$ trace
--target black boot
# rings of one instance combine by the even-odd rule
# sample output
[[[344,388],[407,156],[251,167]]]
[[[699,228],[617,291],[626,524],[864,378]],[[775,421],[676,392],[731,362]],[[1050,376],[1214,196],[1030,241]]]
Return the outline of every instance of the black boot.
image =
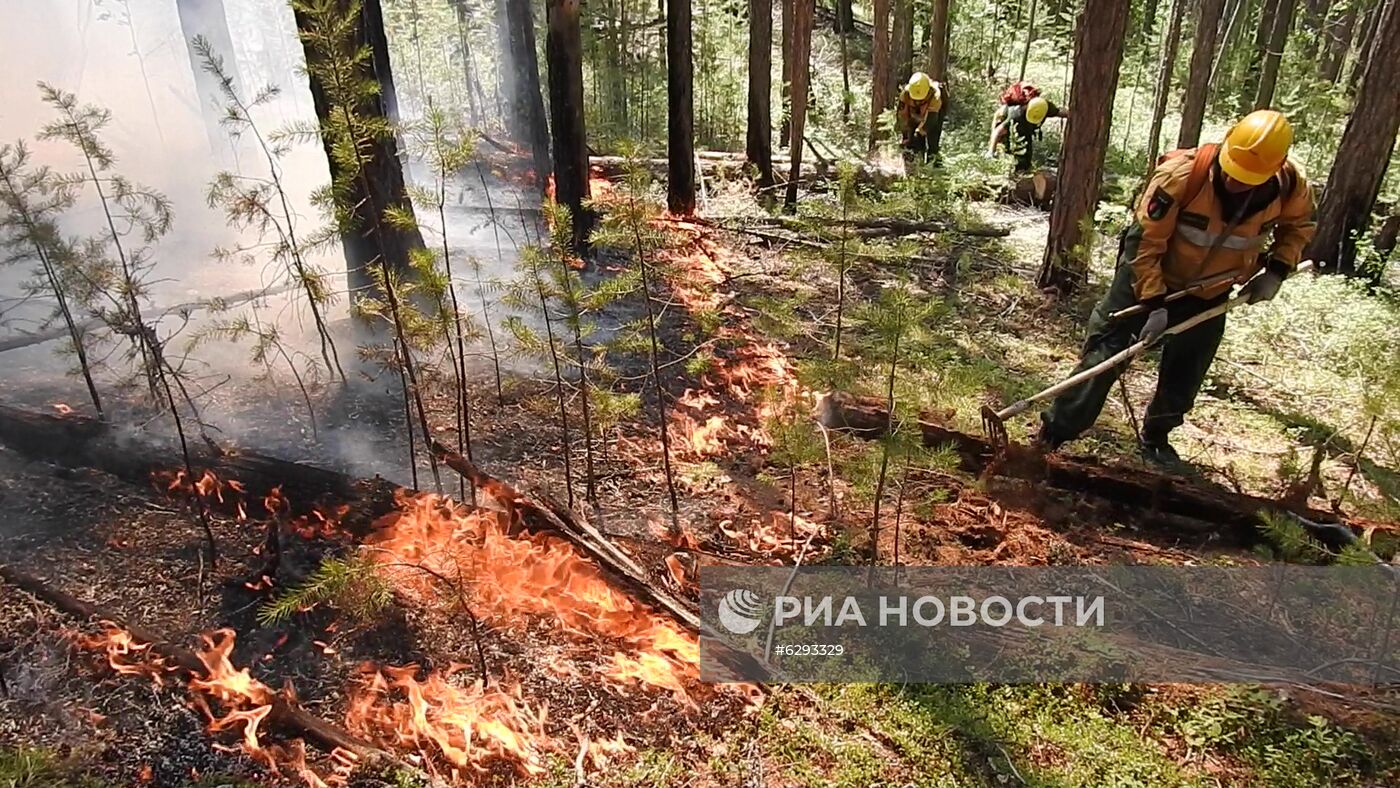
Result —
[[[1167,468],[1180,468],[1183,464],[1180,455],[1170,444],[1166,434],[1156,435],[1144,434],[1139,447],[1141,457],[1150,463]]]
[[[1038,450],[1047,453],[1055,451],[1065,443],[1065,440],[1055,435],[1047,422],[1042,421],[1038,432],[1034,440],[1033,447]]]

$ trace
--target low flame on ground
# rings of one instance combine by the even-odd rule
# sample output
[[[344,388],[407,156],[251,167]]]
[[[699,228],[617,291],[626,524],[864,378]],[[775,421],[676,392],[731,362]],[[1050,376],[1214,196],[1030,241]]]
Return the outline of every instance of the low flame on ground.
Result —
[[[774,558],[782,557],[793,558],[810,536],[814,541],[822,539],[827,531],[824,527],[801,516],[779,511],[772,511],[766,519],[740,529],[734,528],[731,523],[725,522],[719,525],[720,530],[733,541],[753,553]]]
[[[521,775],[537,775],[544,771],[541,755],[551,744],[544,730],[545,708],[533,709],[523,700],[517,687],[509,691],[485,688],[480,680],[464,687],[452,683],[441,672],[432,672],[420,681],[416,664],[396,668],[365,665],[361,669],[360,685],[353,693],[347,713],[347,726],[350,730],[389,747],[437,755],[454,765],[454,780],[466,777],[462,770],[484,774],[492,762],[498,759],[511,763]]]
[[[598,568],[567,542],[547,535],[510,536],[503,514],[454,507],[450,501],[430,495],[401,499],[399,510],[380,520],[378,533],[366,542],[382,562],[422,566],[444,577],[469,579],[464,583],[487,616],[498,617],[506,624],[520,624],[530,617],[549,617],[575,638],[617,640],[647,658],[639,665],[615,660],[603,670],[604,676],[623,686],[639,682],[684,696],[684,686],[697,676],[698,642],[666,617],[643,607],[609,583]],[[429,596],[432,576],[409,568],[392,569],[399,584]]]

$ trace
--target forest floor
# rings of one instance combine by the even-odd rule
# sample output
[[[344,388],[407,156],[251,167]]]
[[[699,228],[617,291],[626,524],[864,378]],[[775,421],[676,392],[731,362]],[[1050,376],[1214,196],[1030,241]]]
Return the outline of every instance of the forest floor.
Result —
[[[259,579],[267,511],[249,500],[245,522],[226,504],[212,515],[222,561],[205,572],[200,525],[182,500],[92,471],[53,469],[0,449],[0,500],[7,512],[0,552],[9,563],[181,644],[223,627],[238,633],[231,660],[270,687],[292,686],[306,709],[402,754],[419,769],[375,776],[357,769],[351,785],[415,785],[416,771],[478,784],[645,786],[810,786],[1391,785],[1400,783],[1400,723],[1394,691],[1361,691],[1344,698],[1280,688],[1167,685],[821,685],[766,688],[701,684],[689,649],[671,621],[630,601],[562,540],[506,534],[492,518],[405,499],[392,511],[327,511],[329,521],[283,521],[281,569],[273,584]],[[983,401],[1009,402],[1051,383],[1073,366],[1083,319],[1108,274],[1101,266],[1086,291],[1067,304],[1048,300],[1030,281],[1044,236],[1044,213],[983,203],[959,216],[1011,229],[1006,239],[972,239],[950,232],[851,247],[890,258],[913,253],[923,262],[855,261],[847,273],[844,364],[826,363],[836,322],[835,256],[700,223],[667,220],[666,377],[684,533],[667,541],[663,469],[645,363],[633,357],[613,361],[611,386],[642,394],[640,410],[606,426],[596,447],[597,510],[585,503],[583,440],[561,441],[550,381],[541,374],[511,374],[500,404],[486,363],[473,383],[475,459],[491,474],[565,498],[561,457],[571,457],[576,504],[672,589],[693,593],[694,561],[787,564],[810,535],[807,563],[857,563],[866,553],[879,445],[816,429],[809,418],[814,394],[830,386],[884,398],[879,353],[858,308],[901,280],[936,307],[895,387],[903,412],[930,412],[952,427],[976,433]],[[227,786],[301,783],[294,751],[265,755],[238,748],[240,725],[213,732],[192,691],[93,624],[81,625],[9,586],[0,600],[0,786]],[[1400,502],[1395,446],[1376,441],[1358,461],[1365,423],[1358,381],[1333,360],[1351,349],[1315,321],[1318,302],[1355,319],[1383,319],[1322,280],[1288,283],[1280,302],[1235,320],[1215,372],[1178,444],[1200,481],[1273,497],[1294,489],[1322,448],[1313,504],[1327,508],[1359,465],[1343,502],[1346,508],[1394,523]],[[880,528],[880,560],[933,565],[1167,563],[1253,564],[1266,554],[1203,536],[1148,528],[1091,498],[1012,479],[973,480],[936,450],[913,455]],[[1141,412],[1155,379],[1144,363],[1126,375],[1129,407],[1115,395],[1098,427],[1066,451],[1135,464],[1129,406]],[[397,562],[274,620],[260,614],[276,596],[307,581],[327,557],[388,554]],[[326,416],[370,425],[371,451],[402,451],[403,419],[392,398],[318,391]],[[323,459],[290,407],[241,435],[262,450],[301,436],[294,458]],[[712,183],[709,216],[755,215],[748,194]],[[254,414],[270,393],[253,385],[225,388],[220,410]],[[441,584],[405,565],[445,556],[472,580]],[[432,394],[433,430],[449,445],[456,436],[451,395]],[[859,207],[866,213],[900,212],[925,195],[904,193]],[[311,751],[308,768],[329,780],[342,770],[333,758]],[[443,726],[413,728],[415,696]],[[598,318],[610,326],[636,318],[636,302]],[[453,595],[468,585],[480,631]],[[795,238],[833,238],[820,217]],[[1030,415],[1011,424],[1012,439],[1024,441],[1035,423]],[[265,732],[260,746],[293,749],[281,731]],[[1393,534],[1377,533],[1376,551],[1394,552]],[[445,493],[458,494],[456,476],[442,468]]]

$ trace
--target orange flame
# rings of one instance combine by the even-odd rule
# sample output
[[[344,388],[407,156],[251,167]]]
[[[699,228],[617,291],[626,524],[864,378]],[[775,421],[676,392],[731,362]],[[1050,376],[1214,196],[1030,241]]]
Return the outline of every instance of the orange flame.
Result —
[[[367,542],[381,561],[421,566],[446,577],[470,577],[471,590],[488,614],[516,624],[530,617],[551,617],[569,634],[583,638],[608,638],[649,656],[647,671],[615,663],[604,675],[624,685],[639,682],[675,692],[696,676],[698,642],[669,619],[643,607],[608,582],[596,565],[563,540],[545,535],[510,536],[504,516],[494,512],[454,508],[449,501],[432,495],[401,499],[401,509],[381,519],[379,532]],[[401,585],[428,595],[424,574],[400,567],[390,570]]]

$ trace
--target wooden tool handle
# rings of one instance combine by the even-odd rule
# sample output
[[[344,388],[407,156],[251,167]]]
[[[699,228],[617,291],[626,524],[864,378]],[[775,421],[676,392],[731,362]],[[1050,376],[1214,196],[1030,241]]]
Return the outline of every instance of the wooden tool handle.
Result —
[[[1120,364],[1125,363],[1143,352],[1163,337],[1179,334],[1226,313],[1237,306],[1248,302],[1244,297],[1236,297],[1211,309],[1204,311],[1168,328],[1158,337],[1150,341],[1140,340],[1104,361],[1088,369],[1082,371],[1032,396],[1017,402],[998,412],[997,417],[1002,420],[1022,413],[1035,403],[1057,395]]]

